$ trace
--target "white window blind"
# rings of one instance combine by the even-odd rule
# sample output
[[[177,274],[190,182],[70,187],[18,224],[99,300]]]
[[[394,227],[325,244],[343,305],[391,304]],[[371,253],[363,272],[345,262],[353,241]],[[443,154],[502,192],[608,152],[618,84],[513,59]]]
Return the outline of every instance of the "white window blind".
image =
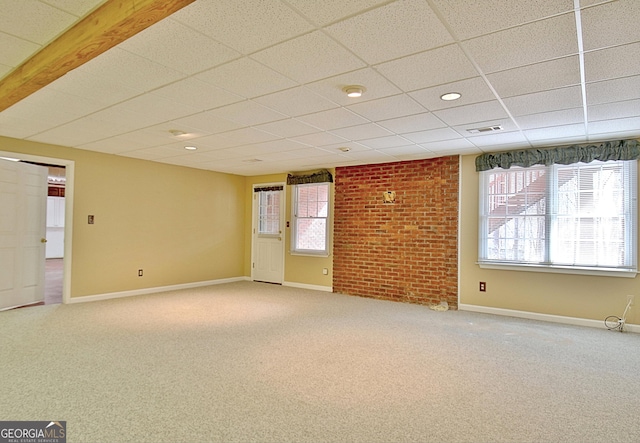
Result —
[[[292,248],[293,252],[301,253],[320,254],[324,255],[328,253],[328,227],[329,205],[329,183],[315,183],[313,184],[305,184],[295,185],[293,211],[294,224],[292,232]]]
[[[635,271],[637,267],[636,177],[637,161],[584,162],[568,165],[535,166],[527,168],[492,169],[480,173],[480,217],[479,264],[514,264],[572,268],[622,270]]]

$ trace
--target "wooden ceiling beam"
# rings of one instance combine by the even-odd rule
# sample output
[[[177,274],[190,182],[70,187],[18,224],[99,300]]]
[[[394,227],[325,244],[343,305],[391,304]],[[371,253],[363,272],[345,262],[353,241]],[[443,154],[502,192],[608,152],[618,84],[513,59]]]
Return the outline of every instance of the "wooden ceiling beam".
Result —
[[[196,0],[108,0],[20,65],[0,81],[0,112],[4,110],[90,60],[193,2]]]

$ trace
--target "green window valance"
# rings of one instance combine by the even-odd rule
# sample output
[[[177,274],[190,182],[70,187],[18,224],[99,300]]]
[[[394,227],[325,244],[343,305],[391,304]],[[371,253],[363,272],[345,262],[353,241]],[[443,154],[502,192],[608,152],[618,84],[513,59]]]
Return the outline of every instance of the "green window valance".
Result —
[[[293,185],[313,183],[333,182],[333,178],[331,173],[327,170],[322,170],[317,172],[309,174],[305,174],[301,175],[299,174],[288,174],[287,179],[287,185]]]
[[[506,170],[512,166],[529,167],[535,165],[544,165],[561,164],[565,165],[582,162],[587,163],[597,160],[601,161],[620,160],[636,160],[640,158],[640,143],[636,140],[608,141],[600,144],[576,145],[563,147],[539,148],[482,154],[475,159],[476,171],[485,171],[498,167]]]

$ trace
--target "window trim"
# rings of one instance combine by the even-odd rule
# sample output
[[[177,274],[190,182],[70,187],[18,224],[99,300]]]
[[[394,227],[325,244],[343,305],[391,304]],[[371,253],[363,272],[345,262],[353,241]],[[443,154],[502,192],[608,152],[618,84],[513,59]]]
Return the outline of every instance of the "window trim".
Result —
[[[635,231],[635,244],[632,244],[632,266],[626,267],[606,267],[571,265],[562,265],[550,263],[531,263],[514,261],[486,260],[480,258],[487,245],[484,231],[486,227],[483,221],[482,206],[486,198],[486,181],[483,175],[491,170],[480,171],[479,184],[479,197],[478,230],[478,259],[476,263],[481,269],[490,269],[549,273],[572,274],[598,276],[619,277],[634,278],[638,273],[638,263],[637,259],[639,238],[638,233],[637,208],[638,186],[638,166],[636,160],[616,160],[629,162],[632,168],[630,176],[634,178],[630,187],[635,194],[630,199],[633,206],[631,215],[634,219]],[[522,169],[528,169],[536,166],[533,165]],[[506,171],[510,168],[498,168]],[[549,244],[553,241],[549,238]]]
[[[331,189],[330,182],[320,182],[316,183],[302,183],[293,185],[291,212],[293,222],[292,225],[291,230],[290,255],[303,256],[326,257],[330,256],[330,227],[331,207]],[[299,219],[296,213],[298,204],[298,189],[304,187],[316,187],[319,186],[327,186],[327,217],[316,217],[319,219],[325,219],[325,249],[321,250],[309,249],[300,249],[296,248],[296,241]]]

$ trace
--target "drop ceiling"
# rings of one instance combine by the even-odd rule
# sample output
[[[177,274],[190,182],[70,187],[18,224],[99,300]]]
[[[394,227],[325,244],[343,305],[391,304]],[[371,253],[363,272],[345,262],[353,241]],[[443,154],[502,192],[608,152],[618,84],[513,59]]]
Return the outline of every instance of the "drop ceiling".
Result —
[[[72,71],[0,113],[0,135],[141,159],[247,176],[353,165],[431,158],[454,154],[469,154],[640,137],[640,0],[396,0],[198,0]],[[0,76],[4,76],[98,6],[99,0],[1,0],[0,31]],[[360,98],[348,98],[342,88],[360,84],[367,89]],[[440,96],[453,91],[462,94],[457,101],[442,101]]]

